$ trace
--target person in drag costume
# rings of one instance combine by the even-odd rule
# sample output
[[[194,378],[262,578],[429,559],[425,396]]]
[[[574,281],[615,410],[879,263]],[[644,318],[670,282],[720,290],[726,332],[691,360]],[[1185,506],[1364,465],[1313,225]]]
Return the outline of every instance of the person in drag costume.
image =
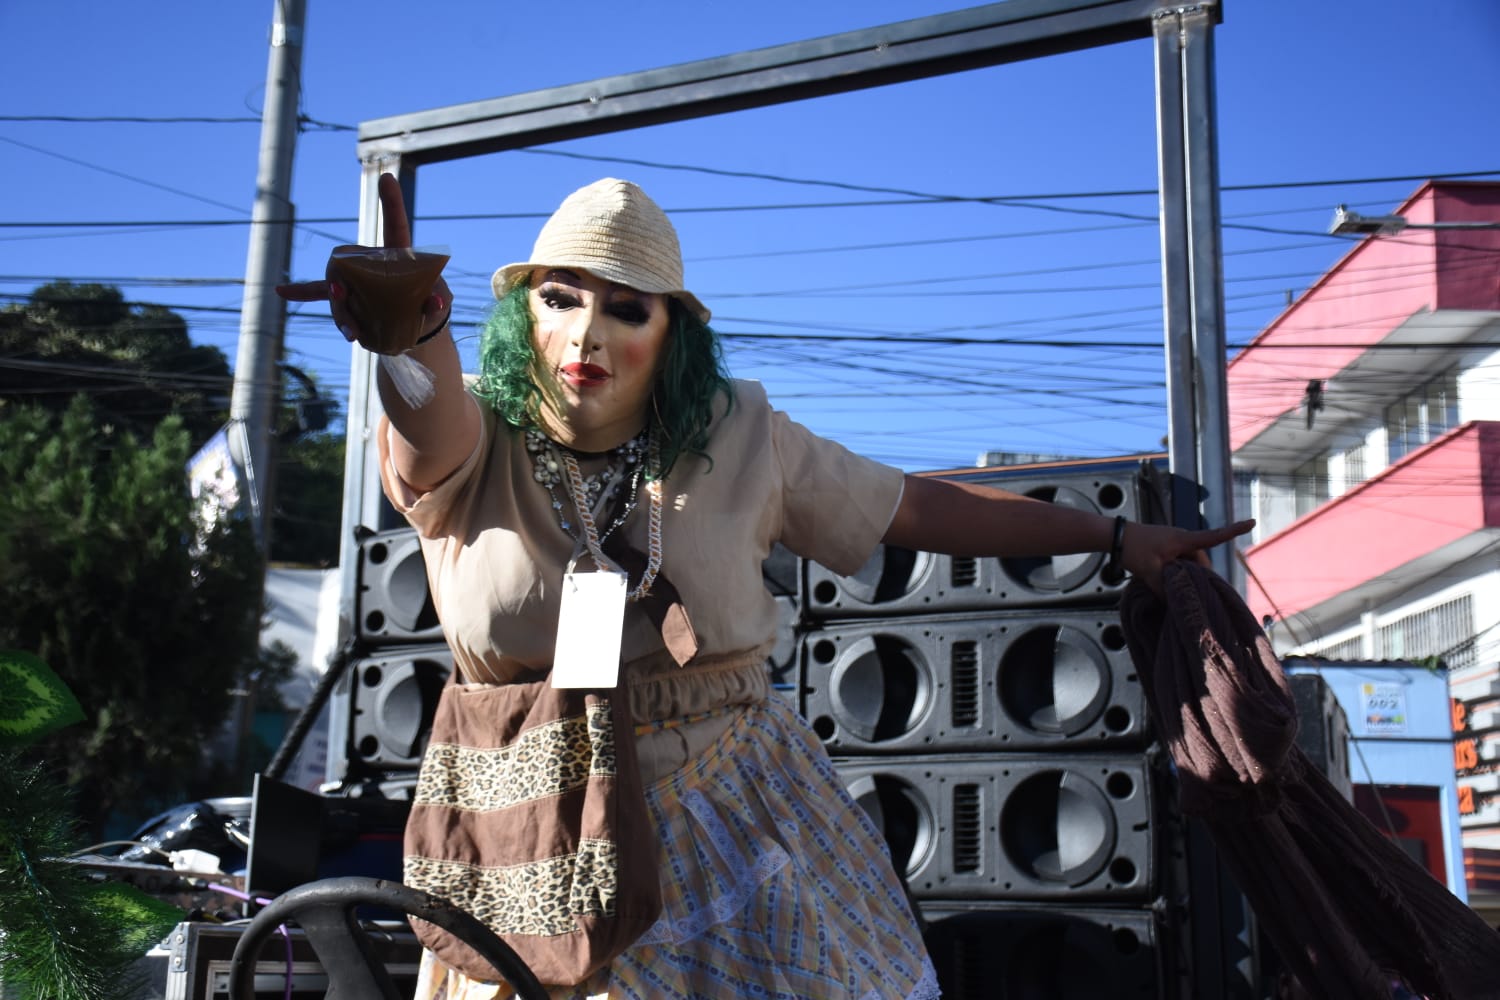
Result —
[[[503,685],[542,676],[553,666],[564,574],[604,563],[627,573],[621,634],[596,636],[588,622],[563,623],[562,634],[616,654],[634,725],[636,754],[654,827],[662,897],[661,916],[638,940],[582,982],[553,988],[556,997],[930,998],[940,994],[914,915],[879,832],[846,791],[816,734],[769,686],[765,660],[777,632],[777,609],[763,582],[762,564],[776,543],[843,574],[856,571],[880,544],[981,558],[1114,551],[1127,571],[1154,581],[1171,559],[1194,559],[1249,528],[1248,522],[1203,532],[1114,520],[989,488],[906,475],[813,434],[773,408],[760,384],[728,378],[706,306],[685,286],[678,237],[664,212],[637,185],[609,177],[571,193],[543,227],[528,258],[494,272],[495,306],[481,333],[478,375],[466,380],[448,322],[453,299],[440,277],[422,307],[419,342],[403,353],[430,373],[431,397],[414,406],[381,358],[380,472],[387,497],[419,533],[432,593],[460,678],[469,685]],[[465,976],[428,953],[420,975],[419,1000],[504,998],[511,988]],[[326,300],[346,339],[364,339],[349,288],[333,278],[282,287],[289,300]],[[410,231],[398,185],[387,175],[380,180],[387,246],[410,246]]]

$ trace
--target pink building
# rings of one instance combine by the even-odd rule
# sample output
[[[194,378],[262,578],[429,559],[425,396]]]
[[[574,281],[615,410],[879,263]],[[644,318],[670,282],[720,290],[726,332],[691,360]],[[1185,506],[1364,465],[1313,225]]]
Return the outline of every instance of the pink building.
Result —
[[[1440,656],[1447,664],[1456,740],[1457,807],[1464,851],[1479,859],[1500,848],[1500,444],[1500,183],[1429,182],[1394,211],[1409,224],[1401,232],[1364,238],[1229,364],[1229,402],[1238,509],[1261,520],[1247,550],[1246,600],[1271,627],[1279,651],[1338,660],[1414,660]],[[1481,883],[1484,864],[1471,868],[1470,888],[1500,890]]]

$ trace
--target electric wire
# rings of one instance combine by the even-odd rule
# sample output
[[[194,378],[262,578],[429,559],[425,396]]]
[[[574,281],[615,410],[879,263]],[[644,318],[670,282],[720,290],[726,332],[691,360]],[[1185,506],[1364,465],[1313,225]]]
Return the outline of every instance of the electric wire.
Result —
[[[1080,340],[1075,336],[1059,339],[1055,336],[1048,340],[1044,334],[1040,336],[1028,335],[1022,337],[1000,338],[973,337],[965,339],[971,342],[969,346],[987,348],[1025,344],[1039,349],[1052,348],[1117,351],[1121,350],[1160,351],[1162,346],[1156,341],[1144,342],[1093,340]],[[956,346],[953,342],[939,346],[938,338],[929,338],[919,335],[914,338],[909,334],[903,337],[889,337],[894,350],[906,350],[931,351]],[[1117,320],[1130,312],[1151,313],[1160,311],[1160,305],[1158,301],[1138,306],[1075,314],[1065,320],[1109,317]],[[1117,285],[1075,286],[1071,289],[1053,289],[1039,288],[1035,290],[1035,295],[1054,294],[1071,292],[1075,294],[1115,292],[1130,290],[1130,285],[1122,283]],[[1117,332],[1129,328],[1129,324],[1114,322],[1107,324],[1088,324],[1057,330],[1054,322],[1054,333],[1069,335],[1107,330]],[[999,324],[970,324],[960,329],[1002,329],[1007,327],[1015,331],[1034,324],[1049,322],[1039,317],[1030,319],[1029,318],[1011,319]],[[1004,295],[1011,296],[1027,293],[1023,290],[987,289],[964,290],[965,295]],[[892,369],[886,372],[870,372],[866,374],[884,375],[892,379],[910,379],[910,373],[904,369]],[[1244,280],[1251,282],[1295,279],[1297,275],[1274,276],[1253,276]],[[727,343],[750,338],[733,331],[727,331],[725,338]],[[1056,197],[1083,197],[1087,195],[1099,196],[1100,192],[1075,192],[1061,194]],[[1250,293],[1246,298],[1262,299],[1276,293],[1272,290]],[[1142,216],[1131,221],[1131,225],[1154,222],[1154,217]],[[888,287],[878,294],[865,294],[870,298],[895,295]],[[239,310],[220,306],[221,314],[228,316],[237,314]],[[918,201],[930,201],[934,197],[944,200],[952,200],[951,196],[936,196],[924,195]],[[504,213],[509,216],[537,217],[544,213]],[[975,391],[993,391],[992,388],[973,385],[964,388]],[[824,336],[822,341],[831,345],[841,342],[830,336]],[[1085,264],[1066,268],[1053,269],[1058,272],[1090,266]],[[1319,244],[1301,244],[1305,247],[1324,245],[1328,242],[1325,235]],[[1101,227],[1081,227],[1084,231],[1097,230]],[[1234,344],[1229,349],[1236,350],[1246,345]],[[1250,187],[1261,188],[1277,185],[1254,185]],[[1143,290],[1152,287],[1142,283],[1139,287]],[[1388,179],[1367,179],[1372,183]],[[1155,261],[1142,261],[1143,264],[1155,264]],[[868,340],[864,343],[878,343],[878,340]],[[1153,378],[1153,383],[1159,384],[1159,379]],[[881,189],[889,191],[898,191],[901,189]],[[1471,175],[1478,175],[1482,172],[1470,172]],[[793,294],[784,292],[767,294]],[[1007,391],[1010,387],[1002,387],[1002,391]],[[476,281],[483,276],[475,275]],[[1145,388],[1156,388],[1155,384]],[[1226,255],[1237,251],[1227,251]],[[753,320],[757,322],[776,322]],[[1100,266],[1114,266],[1107,264]]]

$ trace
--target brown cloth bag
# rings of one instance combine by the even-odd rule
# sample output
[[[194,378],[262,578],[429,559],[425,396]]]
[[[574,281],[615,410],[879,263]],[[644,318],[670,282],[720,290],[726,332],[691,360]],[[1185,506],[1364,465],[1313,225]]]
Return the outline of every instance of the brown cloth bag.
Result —
[[[549,680],[493,686],[460,684],[450,680],[440,697],[405,833],[404,883],[445,899],[471,913],[510,945],[544,984],[576,985],[628,947],[656,921],[661,909],[656,832],[648,812],[636,760],[634,731],[624,687],[602,692],[553,688]],[[468,946],[434,925],[413,919],[416,937],[446,965],[480,981],[503,981],[503,976]]]
[[[1210,571],[1190,562],[1168,564],[1163,574],[1164,600],[1136,580],[1125,591],[1120,612],[1131,656],[1140,673],[1156,725],[1176,764],[1183,811],[1201,817],[1273,946],[1304,989],[1323,1000],[1391,997],[1393,975],[1432,1000],[1475,1000],[1500,997],[1500,935],[1350,805],[1294,744],[1298,721],[1288,685],[1268,639],[1233,587]]]

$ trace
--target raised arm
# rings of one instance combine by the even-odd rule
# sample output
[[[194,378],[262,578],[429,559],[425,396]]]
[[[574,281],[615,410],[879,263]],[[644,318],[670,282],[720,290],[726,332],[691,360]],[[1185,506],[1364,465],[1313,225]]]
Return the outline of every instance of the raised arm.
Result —
[[[458,468],[472,451],[478,439],[480,414],[474,399],[464,390],[460,358],[446,318],[451,314],[452,296],[446,283],[440,276],[423,307],[423,331],[435,334],[407,352],[435,375],[434,397],[420,409],[409,406],[397,392],[383,364],[377,366],[377,384],[381,403],[391,423],[391,459],[399,477],[419,492],[430,490]],[[329,301],[332,317],[347,341],[362,341],[361,331],[348,307],[349,289],[334,279],[331,266],[324,280],[278,286],[277,293],[291,301]],[[385,246],[411,247],[411,229],[400,188],[394,176],[384,173],[377,182],[384,220]]]
[[[882,541],[897,547],[955,555],[981,557],[1041,556],[1110,551],[1114,542],[1115,518],[1040,501],[991,487],[907,475],[902,500]],[[1222,527],[1197,531],[1132,522],[1124,528],[1122,562],[1125,570],[1157,588],[1163,566],[1172,559],[1189,558],[1207,565],[1206,550],[1251,530],[1253,519]]]

